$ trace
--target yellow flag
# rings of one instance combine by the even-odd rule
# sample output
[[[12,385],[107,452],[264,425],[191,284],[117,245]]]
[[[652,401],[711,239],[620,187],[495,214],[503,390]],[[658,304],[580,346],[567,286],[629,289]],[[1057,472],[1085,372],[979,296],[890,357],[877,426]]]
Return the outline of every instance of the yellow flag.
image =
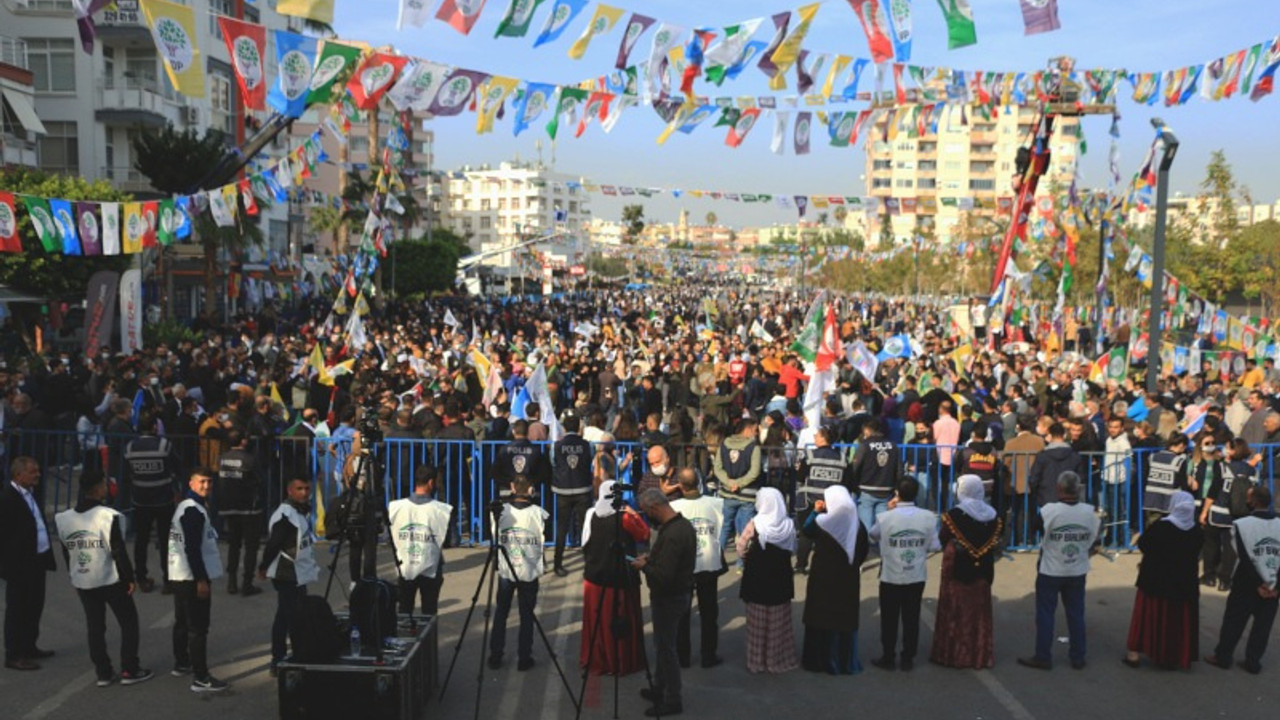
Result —
[[[836,79],[852,61],[851,56],[841,55],[837,55],[831,67],[823,86],[822,95],[828,98],[832,96]]]
[[[585,53],[590,42],[595,36],[610,32],[623,13],[623,9],[600,4],[596,8],[593,18],[581,35],[571,46],[568,53],[569,57],[576,60],[581,59]]]
[[[487,385],[488,380],[492,365],[491,361],[481,352],[473,348],[471,358],[483,385]]]
[[[798,58],[803,43],[813,19],[819,10],[820,4],[816,3],[796,9],[801,21],[792,32],[785,38],[772,55],[771,60],[778,70],[770,81],[770,88],[776,90],[784,89],[786,85],[785,75]]]
[[[325,366],[324,357],[319,342],[314,345],[311,355],[308,360],[308,364],[315,369],[318,375],[317,380],[320,384],[331,387],[334,381]]]
[[[657,144],[664,145],[667,140],[676,129],[683,125],[696,108],[695,104],[687,101],[678,108],[671,121],[657,138]]]
[[[162,58],[170,80],[177,91],[190,97],[205,97],[204,67],[196,41],[194,13],[191,7],[163,0],[141,0],[141,7],[151,31],[158,52]]]
[[[519,82],[517,78],[498,76],[492,76],[480,88],[478,97],[476,130],[477,134],[492,132],[496,114],[507,97],[515,89]]]
[[[141,252],[142,248],[142,239],[147,229],[147,223],[143,216],[142,203],[123,203],[123,224],[122,253],[129,254]]]
[[[227,208],[233,219],[235,218],[239,207],[238,200],[238,187],[234,184],[229,184],[221,188],[221,193]]]
[[[287,407],[280,393],[276,383],[272,381],[270,396],[272,402],[278,404],[283,407]]]
[[[326,24],[332,25],[334,17],[334,0],[279,0],[276,11],[281,14],[308,18]]]
[[[362,291],[357,297],[354,303],[353,310],[355,313],[362,317],[366,315],[370,312],[370,307]]]

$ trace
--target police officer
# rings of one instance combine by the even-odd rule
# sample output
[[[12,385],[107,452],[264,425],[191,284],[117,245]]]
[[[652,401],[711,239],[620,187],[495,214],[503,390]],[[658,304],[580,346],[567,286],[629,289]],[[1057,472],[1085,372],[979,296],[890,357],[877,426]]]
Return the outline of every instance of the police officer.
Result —
[[[568,576],[568,572],[563,566],[563,557],[570,529],[582,527],[591,504],[592,476],[591,466],[592,454],[591,444],[579,434],[581,419],[575,414],[565,415],[562,424],[566,434],[553,446],[554,461],[551,490],[556,499],[556,537],[554,555],[554,573],[560,577]]]
[[[276,508],[268,522],[269,536],[258,571],[259,579],[270,578],[277,595],[277,607],[271,633],[271,674],[275,677],[277,665],[284,660],[287,648],[286,643],[299,602],[306,593],[306,585],[319,579],[320,570],[312,549],[316,539],[311,519],[311,484],[306,478],[294,478],[287,486],[287,499]]]
[[[851,491],[854,486],[854,474],[842,451],[831,446],[838,430],[834,425],[817,428],[814,438],[814,447],[808,451],[801,463],[800,474],[803,483],[797,492],[796,507],[796,520],[802,522],[811,513],[817,501],[822,499],[826,488],[835,485],[842,485]],[[807,566],[813,544],[811,539],[804,533],[797,533],[796,572],[807,573]]]
[[[171,523],[168,553],[168,571],[173,590],[175,613],[173,640],[175,657],[174,676],[193,675],[190,689],[196,693],[218,692],[228,689],[228,684],[209,674],[207,662],[207,641],[211,612],[211,582],[222,576],[222,565],[217,543],[218,536],[210,521],[207,505],[215,475],[209,468],[198,468],[191,473],[184,499],[177,507]]]
[[[526,671],[533,667],[532,649],[536,602],[539,589],[539,579],[545,570],[542,547],[545,521],[549,514],[534,502],[531,495],[532,484],[527,476],[517,473],[509,484],[510,492],[494,522],[494,534],[503,551],[497,561],[498,584],[493,633],[490,638],[488,665],[491,669],[501,668],[505,646],[505,630],[513,599],[517,594],[520,620],[517,649],[517,670]]]
[[[1147,526],[1168,514],[1173,494],[1179,491],[1188,490],[1195,496],[1197,488],[1189,486],[1186,451],[1187,447],[1187,439],[1185,435],[1175,432],[1169,438],[1164,449],[1153,454],[1148,461],[1148,468],[1144,484],[1143,506],[1145,511]]]
[[[441,550],[447,539],[453,507],[434,498],[439,469],[431,465],[422,465],[415,472],[413,493],[410,497],[397,500],[388,505],[392,540],[401,569],[403,580],[399,588],[399,607],[411,614],[418,592],[422,597],[422,613],[435,616],[438,609],[438,600],[443,581],[443,559]]]
[[[163,560],[165,534],[173,516],[177,479],[182,476],[176,448],[168,440],[157,435],[157,419],[153,413],[144,413],[139,422],[140,435],[127,444],[123,453],[125,477],[133,503],[134,545],[134,560],[138,588],[147,593],[154,589],[154,581],[148,576],[147,549],[154,528],[158,552],[161,556],[161,576],[165,583],[164,592],[169,593],[166,564]]]
[[[262,518],[261,500],[263,481],[255,453],[249,450],[249,437],[234,428],[228,434],[229,449],[219,457],[218,470],[217,505],[228,540],[228,557],[226,567],[228,595],[240,593],[246,597],[258,594],[262,590],[253,584]],[[238,584],[237,575],[240,565],[242,546],[244,553],[243,588]]]
[[[867,528],[875,527],[877,517],[887,510],[899,478],[900,460],[898,447],[884,435],[882,422],[877,418],[871,418],[863,425],[862,442],[855,452],[852,462],[853,473],[855,480],[851,493],[857,493],[859,520]]]
[[[498,496],[504,500],[508,498],[510,493],[509,488],[516,475],[523,475],[528,478],[535,494],[538,487],[544,484],[547,478],[546,461],[541,447],[528,440],[528,420],[516,420],[511,426],[513,440],[501,446],[496,453],[493,471],[493,479]]]
[[[76,506],[57,515],[55,521],[59,538],[62,542],[72,585],[76,590],[85,612],[88,628],[89,653],[97,672],[97,687],[105,687],[119,681],[121,685],[133,685],[150,679],[154,672],[140,666],[138,655],[139,643],[139,618],[132,594],[135,587],[133,568],[125,548],[122,514],[104,504],[107,494],[105,478],[100,470],[86,470],[80,478],[81,498]],[[121,629],[121,675],[115,676],[106,642],[105,612],[109,606]]]

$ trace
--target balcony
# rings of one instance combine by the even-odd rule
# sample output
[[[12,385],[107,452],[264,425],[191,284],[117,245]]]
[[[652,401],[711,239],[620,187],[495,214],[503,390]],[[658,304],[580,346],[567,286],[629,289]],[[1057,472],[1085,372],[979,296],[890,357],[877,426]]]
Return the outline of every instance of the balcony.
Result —
[[[100,18],[96,22],[98,39],[106,45],[122,45],[130,47],[151,47],[153,43],[143,15],[140,9],[138,0],[116,0],[113,4],[101,11]]]
[[[114,167],[102,167],[100,177],[107,180],[121,192],[134,193],[150,193],[154,191],[149,180],[135,169],[127,166],[116,166]]]
[[[36,143],[28,141],[6,132],[0,139],[0,147],[3,147],[3,155],[0,164],[7,165],[34,167],[38,166]]]
[[[0,35],[0,63],[26,70],[30,69],[27,56],[27,46],[25,40]]]
[[[976,145],[994,145],[997,141],[997,134],[994,132],[979,132],[975,131],[970,133],[970,142]]]
[[[179,108],[160,94],[155,89],[130,83],[130,87],[120,88],[97,88],[95,118],[106,125],[123,126],[132,126],[140,124],[149,127],[162,128],[169,122],[176,124],[180,123]]]

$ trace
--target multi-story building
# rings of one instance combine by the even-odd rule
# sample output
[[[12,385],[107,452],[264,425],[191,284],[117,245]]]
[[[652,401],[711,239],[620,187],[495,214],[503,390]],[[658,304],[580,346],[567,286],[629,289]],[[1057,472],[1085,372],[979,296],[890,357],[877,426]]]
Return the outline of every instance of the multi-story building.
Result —
[[[38,165],[38,141],[47,131],[34,108],[34,75],[30,68],[25,40],[0,34],[0,165],[11,165],[33,167]]]
[[[894,241],[907,241],[925,228],[931,228],[939,240],[951,240],[962,216],[968,214],[971,220],[996,218],[1002,205],[1011,209],[1015,195],[1012,188],[1017,150],[1029,144],[1038,111],[1029,107],[998,108],[988,120],[969,107],[947,106],[939,117],[936,133],[930,128],[918,136],[901,125],[889,133],[890,123],[909,121],[910,114],[890,112],[881,114],[877,121],[866,129],[866,182],[868,194],[882,200],[896,198],[899,210],[889,218]],[[1038,197],[1069,185],[1076,173],[1078,118],[1062,117],[1057,120],[1050,142],[1051,156],[1050,169],[1037,188]],[[865,229],[873,241],[882,231],[883,214],[871,213]],[[978,231],[989,233],[991,229],[979,227]]]
[[[564,256],[570,264],[582,253],[570,250],[575,245],[584,249],[591,222],[590,198],[583,188],[583,178],[557,172],[538,162],[502,162],[498,167],[466,166],[448,175],[444,182],[447,201],[444,225],[466,238],[473,251],[488,253],[513,245],[523,240],[552,231],[563,234],[554,244],[556,250],[541,249],[555,256]],[[484,264],[511,269],[518,258],[511,252],[498,252],[487,258]]]

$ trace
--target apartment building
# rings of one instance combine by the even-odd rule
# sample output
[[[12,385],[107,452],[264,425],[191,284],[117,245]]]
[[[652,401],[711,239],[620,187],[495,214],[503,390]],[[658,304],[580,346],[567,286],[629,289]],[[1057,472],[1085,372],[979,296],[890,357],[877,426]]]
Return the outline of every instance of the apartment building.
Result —
[[[38,166],[38,142],[47,131],[35,110],[34,87],[34,76],[30,68],[26,43],[22,39],[0,34],[0,165],[34,167]]]
[[[967,215],[978,232],[990,232],[995,226],[981,221],[1006,216],[1014,201],[1012,185],[1018,148],[1029,145],[1038,112],[1033,107],[1002,107],[988,119],[964,106],[950,104],[942,112],[935,129],[926,126],[924,134],[915,132],[908,113],[885,113],[866,129],[866,194],[883,200],[893,200],[897,210],[887,213],[895,242],[905,242],[925,228],[932,228],[938,240],[952,241],[962,217]],[[1058,119],[1050,141],[1051,161],[1049,172],[1040,182],[1037,196],[1048,194],[1054,186],[1066,188],[1075,176],[1079,118],[1065,117]],[[880,236],[884,213],[874,213],[867,216],[866,233],[871,241]]]

